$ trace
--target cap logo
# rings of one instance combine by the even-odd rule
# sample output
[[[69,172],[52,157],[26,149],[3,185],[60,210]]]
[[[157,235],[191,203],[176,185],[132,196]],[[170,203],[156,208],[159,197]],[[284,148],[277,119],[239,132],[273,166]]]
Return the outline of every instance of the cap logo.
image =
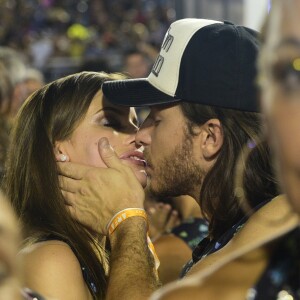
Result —
[[[160,54],[157,58],[155,62],[151,71],[157,78],[159,74],[161,69],[164,62],[164,57]],[[169,29],[163,42],[161,48],[161,53],[163,49],[166,52],[168,52],[174,40],[174,36],[172,36],[169,32],[170,29]]]
[[[169,32],[168,30],[165,40],[164,38],[164,40],[163,45],[162,43],[161,49],[164,49],[167,53],[170,48],[173,42],[174,38],[174,36],[172,36]]]

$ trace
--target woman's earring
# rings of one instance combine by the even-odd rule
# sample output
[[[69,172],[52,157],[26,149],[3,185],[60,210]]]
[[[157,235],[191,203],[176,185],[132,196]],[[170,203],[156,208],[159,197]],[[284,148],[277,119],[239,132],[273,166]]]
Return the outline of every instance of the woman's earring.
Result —
[[[59,154],[61,155],[58,157],[60,157],[60,161],[63,162],[67,161],[69,159],[67,155],[63,154]]]

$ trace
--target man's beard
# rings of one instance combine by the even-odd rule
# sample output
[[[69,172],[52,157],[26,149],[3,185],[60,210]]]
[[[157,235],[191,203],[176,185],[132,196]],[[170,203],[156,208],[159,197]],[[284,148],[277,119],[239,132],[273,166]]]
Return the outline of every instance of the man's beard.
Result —
[[[183,139],[175,148],[173,152],[169,156],[157,161],[155,166],[153,166],[152,162],[146,151],[144,153],[147,161],[154,171],[154,180],[150,179],[149,191],[156,197],[162,198],[163,197],[173,197],[183,195],[189,195],[199,198],[202,181],[205,174],[204,170],[200,166],[198,162],[193,160],[193,153],[192,149],[193,143],[191,136],[186,131]]]

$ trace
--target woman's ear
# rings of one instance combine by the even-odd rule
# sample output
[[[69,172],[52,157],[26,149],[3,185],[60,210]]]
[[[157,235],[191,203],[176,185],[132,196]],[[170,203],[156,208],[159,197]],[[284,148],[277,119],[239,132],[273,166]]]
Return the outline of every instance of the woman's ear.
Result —
[[[56,160],[61,162],[70,161],[70,159],[64,146],[63,142],[55,142],[54,152],[56,159]]]
[[[203,125],[202,126],[202,138],[201,145],[203,156],[205,159],[209,160],[214,159],[219,152],[223,144],[224,138],[223,130],[222,127],[221,123],[219,119],[210,119]]]

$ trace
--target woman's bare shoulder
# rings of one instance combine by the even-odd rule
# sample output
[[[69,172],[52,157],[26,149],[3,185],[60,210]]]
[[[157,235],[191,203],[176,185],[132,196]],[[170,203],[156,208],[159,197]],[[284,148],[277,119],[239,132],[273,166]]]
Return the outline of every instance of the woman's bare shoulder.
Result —
[[[30,288],[40,293],[46,297],[50,297],[58,299],[89,299],[89,294],[88,289],[83,278],[80,264],[76,256],[67,243],[56,240],[50,240],[36,243],[25,247],[20,251],[19,256],[24,276],[25,285]]]

